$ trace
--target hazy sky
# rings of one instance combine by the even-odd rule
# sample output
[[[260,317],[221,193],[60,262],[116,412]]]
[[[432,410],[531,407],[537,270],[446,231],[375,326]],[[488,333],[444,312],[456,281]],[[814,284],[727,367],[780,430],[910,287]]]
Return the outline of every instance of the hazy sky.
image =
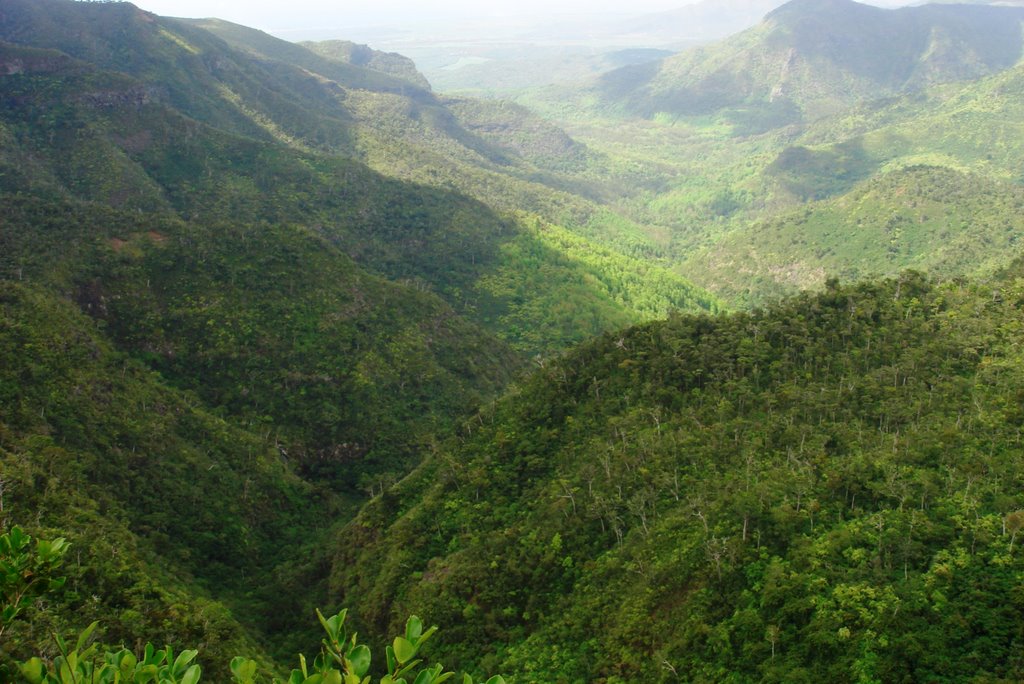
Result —
[[[695,0],[568,0],[419,0],[291,0],[272,2],[248,0],[132,0],[141,8],[166,16],[191,17],[216,17],[270,31],[303,28],[384,25],[414,27],[415,23],[430,20],[461,20],[509,15],[549,16],[555,14],[626,12],[633,14],[674,8],[689,4]]]

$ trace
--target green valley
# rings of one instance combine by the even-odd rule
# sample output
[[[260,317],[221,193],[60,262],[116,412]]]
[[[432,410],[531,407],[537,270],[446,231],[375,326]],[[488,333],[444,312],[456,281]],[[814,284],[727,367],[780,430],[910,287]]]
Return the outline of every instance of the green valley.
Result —
[[[301,684],[732,682],[1007,682],[1024,680],[1024,498],[1022,486],[1024,238],[1024,11],[1015,3],[938,3],[887,9],[840,0],[704,3],[621,19],[615,36],[680,36],[682,20],[712,28],[701,42],[561,51],[533,28],[492,48],[516,59],[465,64],[438,89],[409,57],[339,36],[292,42],[229,20],[164,18],[123,1],[0,0],[0,682]],[[609,18],[575,27],[598,43]]]

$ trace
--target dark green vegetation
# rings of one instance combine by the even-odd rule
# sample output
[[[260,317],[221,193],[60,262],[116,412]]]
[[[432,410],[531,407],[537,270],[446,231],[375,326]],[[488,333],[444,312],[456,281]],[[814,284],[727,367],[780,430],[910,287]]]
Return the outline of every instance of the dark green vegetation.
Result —
[[[651,92],[630,90],[635,70],[605,80],[639,110],[592,91],[537,103],[571,127],[569,132],[520,105],[435,95],[406,59],[340,41],[297,46],[229,22],[164,20],[120,3],[6,0],[0,19],[0,523],[71,543],[62,590],[3,617],[1,666],[55,653],[51,637],[100,619],[102,641],[139,650],[145,641],[201,648],[197,661],[213,681],[284,670],[310,642],[313,605],[347,606],[375,649],[413,612],[448,626],[449,638],[426,653],[462,670],[510,672],[517,681],[1015,681],[1024,677],[1019,529],[1024,527],[1020,455],[1024,266],[1011,264],[1024,228],[1022,80],[1019,11],[957,6],[886,12],[838,1],[792,2],[743,37],[651,67]],[[755,304],[806,286],[823,290],[748,312],[708,317],[718,300],[686,279],[691,275],[735,304]],[[690,111],[673,106],[721,86],[743,97]],[[699,88],[669,73],[672,63],[712,74]],[[900,273],[887,280],[840,286],[828,274],[849,279]],[[719,57],[745,65],[727,78],[714,68]],[[843,39],[822,44],[822,26]]]
[[[110,643],[144,641],[200,646],[202,666],[221,679],[229,658],[242,652],[270,666],[287,660],[309,639],[308,618],[324,594],[329,531],[347,521],[358,501],[401,477],[457,419],[499,392],[533,355],[550,355],[597,332],[658,316],[673,307],[714,309],[714,299],[678,276],[619,251],[591,244],[583,233],[616,223],[589,200],[557,188],[555,178],[518,155],[508,135],[493,145],[467,130],[418,78],[395,72],[397,61],[359,52],[320,54],[232,24],[184,22],[154,17],[127,4],[10,0],[0,14],[0,490],[3,512],[35,534],[66,537],[76,550],[65,593],[26,608],[2,660],[54,653],[49,634],[98,618]],[[560,136],[549,126],[533,138]]]
[[[127,648],[103,646],[92,640],[99,624],[95,620],[79,634],[74,644],[55,633],[54,641],[58,654],[50,661],[35,656],[18,665],[19,674],[30,684],[197,684],[202,675],[202,667],[194,662],[199,650],[184,649],[176,656],[172,645],[158,650],[150,641],[137,655]],[[0,536],[0,636],[17,619],[22,609],[32,600],[61,590],[67,578],[57,576],[69,549],[66,539],[34,539],[15,524]],[[298,655],[299,667],[290,672],[287,684],[369,684],[373,657],[369,647],[358,642],[358,634],[344,626],[348,611],[344,610],[327,618],[317,609],[316,614],[326,634],[319,653],[310,664],[302,654]],[[385,650],[384,674],[379,680],[380,684],[408,684],[409,678],[416,684],[440,684],[456,676],[438,664],[417,669],[424,660],[419,656],[423,645],[438,631],[436,626],[424,630],[422,621],[414,615],[406,621],[404,630]],[[253,684],[264,681],[258,662],[238,655],[230,661],[231,681],[237,684]],[[487,684],[504,684],[503,677],[497,675],[487,680]],[[463,684],[473,684],[472,677],[464,673]],[[273,684],[285,684],[281,679],[272,678]]]
[[[154,17],[129,5],[11,0],[0,22],[0,39],[65,51],[73,60],[11,46],[5,47],[6,134],[17,144],[5,149],[8,183],[41,185],[46,174],[58,176],[49,183],[89,201],[101,200],[122,208],[168,209],[192,221],[286,222],[321,233],[366,269],[434,291],[460,312],[523,351],[551,353],[596,332],[666,312],[667,306],[652,312],[641,301],[656,297],[678,308],[714,308],[713,299],[678,276],[663,281],[668,289],[637,291],[621,282],[649,268],[631,255],[622,254],[615,272],[578,255],[568,259],[531,227],[542,224],[573,230],[582,240],[609,222],[607,210],[558,188],[558,180],[519,156],[466,130],[441,100],[406,79],[314,52],[226,22],[189,23]],[[527,283],[534,269],[543,269],[548,286],[523,287],[510,294],[490,292],[487,277],[513,270]],[[534,329],[562,330],[538,348],[523,341],[504,321],[525,316]],[[578,302],[586,326],[547,316],[553,300]],[[45,167],[32,174],[13,173],[24,160],[41,156]],[[533,265],[507,256],[523,250],[535,256]],[[535,220],[526,222],[512,212],[529,212]]]
[[[476,418],[400,485],[374,500],[346,530],[332,570],[332,595],[359,599],[361,617],[383,631],[411,606],[453,626],[443,659],[519,673],[519,681],[837,681],[1015,681],[1024,676],[1021,583],[1024,561],[1016,537],[1021,525],[1021,337],[1024,282],[1018,268],[992,285],[935,284],[914,273],[877,284],[829,288],[765,311],[708,318],[678,316],[594,341],[548,366]]]
[[[137,654],[125,647],[104,646],[92,639],[100,623],[94,621],[79,634],[74,644],[55,633],[54,641],[58,654],[50,661],[35,656],[19,664],[18,673],[29,684],[197,684],[202,676],[202,667],[194,662],[200,652],[194,648],[176,653],[172,645],[157,649],[150,641]],[[56,578],[55,574],[68,548],[64,539],[34,541],[19,526],[0,536],[0,606],[5,626],[9,624],[26,598],[40,593],[37,586],[49,582],[51,591],[63,584],[64,578]],[[345,624],[347,609],[327,618],[317,609],[316,614],[326,634],[320,651],[310,664],[303,654],[298,656],[299,667],[290,671],[287,684],[370,684],[373,661],[371,648],[358,642],[358,633],[350,633]],[[424,631],[421,619],[413,615],[407,620],[404,631],[385,649],[384,675],[377,680],[381,684],[440,684],[455,677],[455,672],[445,672],[442,664],[421,667],[420,649],[437,631],[436,625]],[[230,661],[231,683],[252,684],[269,681],[275,684],[286,684],[284,680],[264,677],[258,662],[238,655]],[[487,679],[486,684],[505,684],[500,674]],[[462,684],[473,684],[473,677],[464,673]]]

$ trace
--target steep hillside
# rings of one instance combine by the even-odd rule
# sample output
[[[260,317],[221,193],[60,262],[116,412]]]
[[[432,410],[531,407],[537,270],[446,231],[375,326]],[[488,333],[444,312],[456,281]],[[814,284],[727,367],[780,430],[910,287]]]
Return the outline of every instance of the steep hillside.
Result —
[[[4,524],[21,523],[34,533],[68,536],[76,552],[67,592],[40,604],[3,658],[53,652],[50,629],[78,628],[99,617],[109,640],[203,645],[214,681],[226,678],[223,667],[238,652],[290,657],[322,596],[318,534],[347,517],[365,492],[407,472],[422,444],[506,384],[523,362],[522,357],[428,290],[457,285],[473,266],[470,250],[497,250],[507,223],[473,199],[383,178],[357,162],[297,150],[266,136],[233,128],[231,106],[174,81],[142,80],[51,50],[0,44],[0,286],[4,291],[0,409]],[[128,6],[80,4],[82,13],[110,12],[95,31],[117,33],[106,21],[135,11]],[[174,102],[214,102],[210,124],[182,114]],[[496,236],[490,245],[464,239],[478,225]],[[103,45],[81,31],[68,33],[101,53]],[[155,70],[169,67],[160,54],[147,54]]]
[[[605,106],[648,117],[660,114],[671,116],[722,113],[749,130],[762,130],[833,114],[863,100],[876,99],[938,83],[974,79],[1012,66],[1021,58],[1024,12],[1019,8],[959,5],[911,7],[888,11],[848,0],[794,0],[767,15],[761,25],[716,45],[689,50],[658,64],[627,68],[602,77],[598,90]]]
[[[436,655],[447,663],[516,673],[515,681],[754,681],[805,682],[1009,680],[1020,679],[1023,606],[1016,592],[1024,565],[1017,533],[1021,527],[1020,386],[1021,280],[1019,267],[996,286],[931,283],[913,272],[883,283],[838,287],[758,312],[713,318],[678,316],[601,339],[550,365],[461,428],[461,433],[402,483],[378,496],[340,536],[332,574],[332,595],[356,605],[378,634],[411,609],[451,628]]]
[[[313,606],[326,604],[324,536],[351,516],[359,500],[402,477],[455,422],[506,387],[531,355],[551,355],[594,333],[659,315],[673,307],[715,309],[715,300],[669,271],[605,248],[531,213],[500,213],[444,180],[463,165],[491,183],[518,183],[501,165],[539,172],[517,155],[468,132],[429,90],[387,73],[329,58],[234,25],[212,24],[221,37],[195,24],[156,17],[125,4],[11,0],[0,13],[0,284],[3,291],[0,456],[3,525],[22,524],[33,534],[68,537],[77,551],[69,591],[36,606],[3,659],[52,650],[50,630],[68,631],[100,618],[110,642],[143,640],[203,647],[214,682],[226,679],[223,668],[233,654],[247,653],[272,666],[307,638]],[[371,149],[409,167],[434,158],[443,176],[430,186],[374,171],[364,161]],[[416,119],[435,136],[418,149],[388,132]],[[537,183],[548,202],[569,196],[566,212],[593,204]],[[399,109],[369,126],[368,101]],[[460,155],[502,159],[485,168],[458,160]],[[471,142],[452,154],[436,140]],[[507,205],[516,192],[496,192]]]
[[[906,268],[916,268],[947,277],[991,273],[1019,253],[1024,231],[1024,187],[942,167],[914,166],[895,170],[865,182],[835,200],[816,202],[731,232],[687,261],[692,273],[727,297],[757,301],[802,289],[819,288],[830,274],[850,279],[895,273]]]
[[[420,87],[429,88],[427,80],[417,69],[413,61],[402,55],[374,50],[368,46],[342,40],[327,40],[329,41],[309,42],[300,43],[305,47],[318,54],[330,59],[368,68],[402,78]]]
[[[768,211],[747,213],[744,221],[684,260],[686,272],[725,297],[754,302],[768,295],[821,285],[828,273],[850,277],[889,274],[910,266],[949,276],[988,272],[1019,254],[1021,167],[1024,163],[1021,120],[1024,103],[1024,71],[1017,67],[974,83],[930,88],[922,93],[855,109],[839,117],[821,120],[768,158],[758,179],[747,186],[749,194],[771,198],[777,206]]]
[[[313,567],[318,554],[307,536],[309,530],[331,526],[331,518],[347,510],[337,497],[296,477],[264,429],[247,430],[209,409],[192,393],[178,391],[129,355],[116,349],[93,322],[72,303],[31,285],[0,280],[0,481],[3,485],[0,525],[23,524],[34,533],[65,536],[72,545],[73,561],[65,564],[66,586],[29,608],[26,618],[6,633],[0,668],[14,658],[53,653],[52,632],[80,628],[95,618],[101,621],[104,640],[132,644],[139,638],[163,643],[204,645],[203,664],[213,678],[224,677],[226,661],[239,652],[265,653],[261,640],[300,619],[305,622],[318,595],[311,581],[307,593],[289,606],[278,601],[308,568],[294,556],[301,548]],[[259,590],[250,585],[254,575],[262,578]]]
[[[664,313],[633,306],[638,294],[684,309],[709,307],[710,298],[679,276],[661,282],[670,289],[621,295],[620,273],[553,251],[531,225],[573,226],[580,240],[600,240],[616,250],[640,230],[581,197],[529,179],[549,177],[506,146],[488,142],[463,127],[452,112],[428,91],[386,74],[324,57],[253,30],[222,22],[204,22],[216,35],[190,23],[155,17],[124,6],[45,0],[50,12],[41,12],[39,4],[15,0],[0,21],[0,37],[69,52],[78,61],[48,65],[46,53],[34,58],[39,68],[17,67],[6,83],[10,121],[55,165],[54,174],[81,186],[78,196],[92,200],[118,183],[148,188],[147,208],[162,195],[181,216],[210,218],[232,213],[237,219],[301,223],[325,234],[361,264],[391,278],[412,278],[526,353],[553,352],[596,332]],[[546,284],[523,273],[532,286],[503,296],[485,292],[487,274],[522,267],[502,251],[526,251],[538,256]],[[501,322],[507,316],[530,316],[533,329],[551,328],[552,336],[539,346],[529,345]],[[545,317],[552,301],[566,298],[580,304],[586,327]],[[59,107],[74,109],[74,130],[62,117],[35,119],[39,110]],[[619,260],[631,279],[648,268],[638,259],[624,253]],[[526,224],[510,213],[525,210],[542,219]],[[70,33],[56,30],[58,20],[80,29]],[[371,173],[354,157],[400,182]],[[12,61],[26,47],[8,46]],[[412,188],[403,181],[417,181],[434,189]],[[192,118],[210,126],[196,131]],[[67,155],[80,162],[64,165]]]

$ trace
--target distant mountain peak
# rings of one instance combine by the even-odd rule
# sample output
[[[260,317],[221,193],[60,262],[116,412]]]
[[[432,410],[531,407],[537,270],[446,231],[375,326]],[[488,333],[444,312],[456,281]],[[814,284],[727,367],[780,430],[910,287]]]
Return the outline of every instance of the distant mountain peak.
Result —
[[[760,25],[716,44],[677,54],[644,73],[619,71],[607,75],[599,86],[608,105],[648,117],[660,112],[672,115],[702,115],[733,111],[742,115],[744,129],[754,131],[819,118],[864,101],[911,91],[936,83],[973,80],[1011,67],[1022,58],[1024,8],[969,5],[930,5],[888,10],[848,0],[794,0],[768,13]]]
[[[881,12],[885,10],[851,0],[792,0],[770,12],[765,18],[777,18],[795,14],[818,13],[830,13],[856,11]]]

